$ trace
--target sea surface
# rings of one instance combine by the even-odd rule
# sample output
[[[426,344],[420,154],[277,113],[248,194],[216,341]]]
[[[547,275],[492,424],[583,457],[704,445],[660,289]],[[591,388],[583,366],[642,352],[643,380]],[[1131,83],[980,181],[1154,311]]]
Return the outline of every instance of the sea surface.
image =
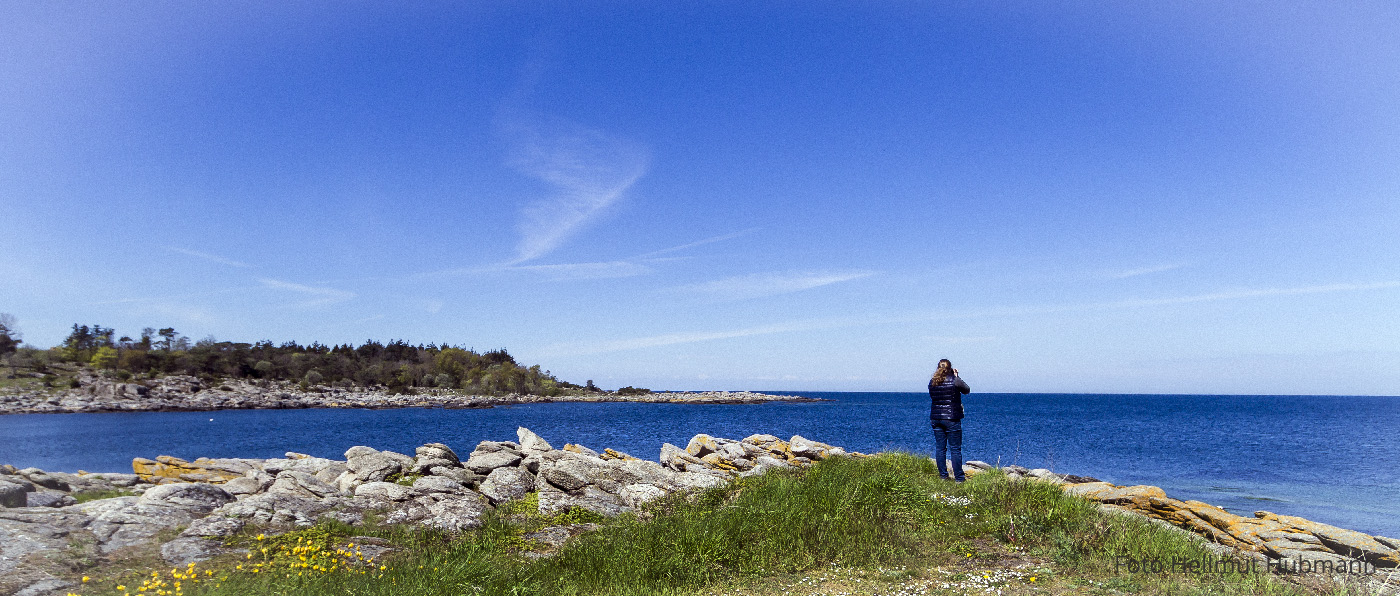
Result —
[[[1123,485],[1150,484],[1162,487],[1171,498],[1203,500],[1244,516],[1264,509],[1373,534],[1400,536],[1400,397],[1051,394],[973,394],[965,397],[965,458],[1089,476]],[[827,399],[821,402],[714,405],[615,403],[534,404],[480,409],[332,409],[21,415],[0,416],[0,463],[59,471],[130,472],[133,457],[281,457],[287,450],[342,460],[345,449],[359,444],[411,454],[425,442],[445,442],[464,457],[480,440],[515,440],[517,426],[528,427],[557,447],[572,441],[600,451],[607,446],[655,461],[664,441],[683,447],[696,432],[734,439],[757,433],[805,437],[864,452],[896,449],[924,453],[933,450],[926,393],[770,392]]]

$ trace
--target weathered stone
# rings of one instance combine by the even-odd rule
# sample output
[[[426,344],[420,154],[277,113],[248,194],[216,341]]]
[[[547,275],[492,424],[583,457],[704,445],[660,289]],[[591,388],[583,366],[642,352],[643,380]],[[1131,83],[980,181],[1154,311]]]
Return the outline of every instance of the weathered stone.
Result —
[[[182,489],[178,492],[164,494],[169,498],[149,499],[143,497],[121,497],[91,501],[75,507],[91,519],[85,527],[98,539],[100,552],[107,553],[123,548],[149,542],[159,531],[185,525],[208,512],[207,505],[216,500],[213,495],[183,489],[193,484],[174,484],[157,487],[147,493],[168,487]],[[201,486],[216,488],[206,484]]]
[[[26,502],[25,506],[32,507],[62,507],[76,504],[77,500],[67,494],[59,492],[43,491],[37,491],[26,494]]]
[[[65,590],[76,585],[73,581],[57,578],[48,578],[36,582],[14,593],[14,596],[49,596]]]
[[[425,494],[434,493],[459,494],[465,494],[471,490],[465,485],[457,481],[450,478],[439,476],[424,476],[417,479],[413,484],[412,488],[414,492]]]
[[[369,448],[353,447],[347,453],[348,457],[352,451],[360,450],[347,460],[347,467],[349,471],[354,472],[357,479],[363,483],[383,481],[391,476],[401,474],[405,468],[401,459],[393,457],[392,452],[385,452],[375,451]]]
[[[211,515],[206,517],[194,520],[181,534],[181,536],[210,537],[223,537],[230,536],[236,533],[246,525],[246,519],[219,515]]]
[[[540,514],[550,515],[576,508],[581,508],[604,515],[612,516],[631,510],[622,501],[618,495],[611,494],[591,485],[587,485],[572,493],[565,492],[544,482],[542,487],[537,489]]]
[[[58,475],[46,473],[40,470],[31,468],[19,472],[29,481],[36,485],[55,490],[67,492],[71,490],[71,485]]]
[[[284,470],[279,473],[272,485],[268,488],[268,492],[278,492],[294,494],[314,498],[321,498],[339,493],[340,489],[320,481],[317,477],[309,473],[293,470]]]
[[[320,515],[338,505],[339,501],[333,498],[319,499],[288,493],[273,493],[269,492],[249,496],[242,500],[226,505],[211,513],[211,516],[233,517],[264,525],[287,525],[308,526],[313,524]]]
[[[660,463],[677,471],[685,471],[688,464],[693,464],[702,467],[706,467],[706,463],[700,459],[681,449],[669,443],[663,443],[660,454]]]
[[[469,487],[473,487],[478,486],[485,477],[475,473],[468,469],[457,467],[452,468],[442,467],[436,467],[429,470],[429,473],[434,476],[441,476],[455,480]]]
[[[1255,512],[1256,517],[1272,520],[1311,534],[1319,539],[1321,544],[1336,554],[1366,561],[1378,567],[1400,567],[1400,552],[1363,533],[1315,522],[1298,517],[1274,514],[1266,511]]]
[[[493,470],[480,484],[480,492],[494,505],[523,497],[534,487],[536,479],[527,472],[518,468],[503,467]]]
[[[27,506],[27,496],[30,491],[26,490],[26,486],[4,480],[0,480],[0,507],[23,507]]]
[[[725,479],[712,474],[688,472],[680,472],[674,477],[674,482],[682,488],[686,490],[705,489],[721,486],[725,483]]]
[[[412,496],[411,488],[393,483],[379,481],[377,482],[367,482],[356,487],[354,493],[356,497],[394,501],[406,500]]]
[[[236,496],[241,495],[255,494],[264,490],[271,485],[265,485],[258,477],[248,477],[244,477],[232,479],[221,485],[224,490]]]
[[[719,446],[714,438],[707,434],[701,434],[694,435],[685,449],[685,452],[697,458],[703,458],[704,456],[717,451]]]
[[[587,461],[579,457],[570,457],[568,458],[559,458],[553,461],[547,460],[541,464],[539,478],[565,491],[579,490],[592,483],[591,474],[594,468]]]
[[[537,452],[541,453],[554,450],[551,445],[536,434],[524,427],[518,427],[517,432],[519,441],[520,449],[526,456],[533,452]]]
[[[153,460],[142,458],[134,458],[132,464],[134,473],[144,482],[161,483],[171,479],[189,482],[221,483],[231,479],[245,476],[247,472],[261,465],[263,460],[198,458],[192,462],[171,456],[162,455]]]
[[[178,567],[200,562],[234,550],[224,546],[220,541],[197,536],[181,536],[170,541],[161,546],[161,555],[166,563]]]
[[[1376,535],[1372,537],[1377,541],[1393,549],[1400,550],[1400,539],[1391,538],[1383,536]]]
[[[570,443],[564,445],[562,450],[589,456],[592,457],[600,457],[599,453],[593,450],[581,445]]]
[[[1152,497],[1165,498],[1165,492],[1159,487],[1144,485],[1139,485],[1122,487],[1103,482],[1095,483],[1074,484],[1065,486],[1065,492],[1073,494],[1104,503],[1119,504],[1133,504],[1148,507],[1147,499]]]
[[[794,457],[805,457],[811,460],[817,460],[824,459],[832,446],[827,444],[807,439],[799,435],[794,435],[789,442],[791,452]]]
[[[464,466],[469,469],[479,474],[489,474],[493,469],[516,466],[522,461],[522,457],[517,453],[503,450],[492,452],[473,452]]]
[[[440,459],[455,462],[461,462],[456,453],[451,448],[444,444],[440,443],[428,443],[416,448],[415,453],[418,458]]]
[[[481,518],[491,507],[480,494],[470,493],[439,501],[428,507],[430,515],[424,525],[448,531],[462,531],[481,526]]]
[[[624,452],[617,451],[611,448],[606,448],[600,456],[602,459],[609,460],[637,460],[640,459]]]
[[[165,503],[203,512],[209,511],[236,500],[231,494],[219,487],[208,483],[180,483],[157,486],[147,491],[138,498],[144,503]]]
[[[739,468],[731,462],[725,460],[721,454],[716,452],[711,452],[700,459],[703,463],[712,468],[728,471],[738,471]]]

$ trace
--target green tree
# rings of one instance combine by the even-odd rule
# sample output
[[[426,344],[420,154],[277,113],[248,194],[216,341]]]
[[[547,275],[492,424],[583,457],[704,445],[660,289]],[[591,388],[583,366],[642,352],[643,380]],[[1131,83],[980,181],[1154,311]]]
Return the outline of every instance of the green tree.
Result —
[[[118,355],[117,350],[110,346],[100,346],[95,352],[90,362],[92,366],[101,369],[109,369],[114,367],[118,360]]]
[[[11,353],[16,352],[20,343],[21,336],[17,326],[17,319],[13,314],[7,313],[0,313],[0,357],[3,357]]]

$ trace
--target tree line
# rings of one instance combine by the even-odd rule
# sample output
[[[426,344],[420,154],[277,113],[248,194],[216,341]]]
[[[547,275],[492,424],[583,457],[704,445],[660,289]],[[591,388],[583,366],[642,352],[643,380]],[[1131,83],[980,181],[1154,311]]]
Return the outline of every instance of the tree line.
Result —
[[[538,365],[522,366],[503,348],[478,353],[475,349],[445,344],[413,345],[398,339],[384,344],[370,339],[359,345],[335,345],[261,342],[251,343],[219,341],[211,337],[192,342],[172,328],[144,328],[137,338],[119,336],[108,326],[75,324],[62,344],[46,351],[27,348],[28,354],[13,354],[8,360],[28,358],[40,364],[47,359],[87,365],[122,379],[185,373],[209,380],[225,378],[288,381],[307,387],[322,385],[380,387],[397,392],[412,392],[419,388],[444,388],[485,395],[511,393],[551,396],[567,393],[598,391],[591,380],[582,386],[558,379]],[[0,350],[19,351],[13,317],[0,318]]]

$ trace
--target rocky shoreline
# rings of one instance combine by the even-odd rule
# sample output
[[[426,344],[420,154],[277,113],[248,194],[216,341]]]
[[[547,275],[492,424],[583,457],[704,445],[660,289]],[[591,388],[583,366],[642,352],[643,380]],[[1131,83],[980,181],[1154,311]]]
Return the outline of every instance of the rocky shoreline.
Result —
[[[481,441],[465,459],[440,442],[421,445],[412,456],[358,445],[347,450],[343,461],[290,452],[275,459],[205,458],[188,461],[168,456],[134,459],[132,473],[65,473],[0,466],[0,594],[44,595],[71,588],[83,568],[72,559],[109,562],[142,553],[177,567],[239,550],[225,544],[224,538],[250,530],[272,534],[329,519],[352,525],[367,523],[410,524],[457,532],[479,526],[486,511],[525,500],[543,516],[579,509],[607,516],[619,515],[671,494],[701,490],[771,470],[808,466],[830,457],[871,457],[798,436],[785,440],[761,433],[739,440],[697,435],[684,448],[664,443],[658,461],[646,461],[612,449],[597,451],[573,443],[557,448],[522,426],[513,441]],[[1014,482],[1049,482],[1115,513],[1144,516],[1197,535],[1227,556],[1258,561],[1360,562],[1376,570],[1380,581],[1400,581],[1400,541],[1262,511],[1247,519],[1201,502],[1170,500],[1158,486],[1121,487],[1090,478],[1008,466],[999,469],[975,460],[964,467],[966,474],[1001,473]],[[529,538],[556,548],[574,535],[589,529],[585,523],[545,528]]]
[[[785,402],[822,401],[814,398],[774,395],[744,391],[668,392],[629,394],[606,392],[551,396],[512,394],[497,396],[468,395],[442,389],[420,389],[414,393],[392,393],[382,388],[318,386],[302,388],[298,384],[233,380],[206,383],[193,376],[169,376],[142,382],[122,382],[94,376],[80,378],[80,387],[47,391],[11,390],[0,392],[0,414],[133,412],[138,411],[202,411],[244,409],[354,408],[364,409],[417,408],[480,408],[531,403],[584,402],[692,403],[697,404],[750,404],[780,401]]]

